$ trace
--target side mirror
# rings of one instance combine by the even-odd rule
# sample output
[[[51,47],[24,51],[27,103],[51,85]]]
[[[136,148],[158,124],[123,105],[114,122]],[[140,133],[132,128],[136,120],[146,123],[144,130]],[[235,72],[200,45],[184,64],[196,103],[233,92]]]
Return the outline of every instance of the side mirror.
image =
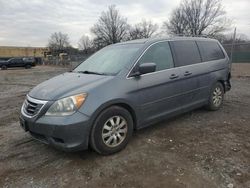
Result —
[[[156,64],[154,63],[144,63],[140,65],[139,66],[136,72],[133,73],[129,76],[137,77],[141,75],[153,72],[155,72],[156,68]]]
[[[154,63],[144,63],[140,65],[139,66],[138,72],[141,74],[145,74],[148,73],[155,72],[156,68],[156,64]]]

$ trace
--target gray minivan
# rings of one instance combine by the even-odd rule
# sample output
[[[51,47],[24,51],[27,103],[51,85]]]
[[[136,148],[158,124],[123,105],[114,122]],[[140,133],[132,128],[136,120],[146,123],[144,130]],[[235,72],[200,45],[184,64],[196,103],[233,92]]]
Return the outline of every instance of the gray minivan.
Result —
[[[126,146],[134,130],[140,129],[164,119],[201,107],[205,106],[210,110],[217,110],[222,106],[224,93],[230,89],[230,66],[229,59],[225,51],[218,41],[206,38],[185,37],[156,39],[147,39],[131,41],[108,46],[100,50],[78,66],[73,71],[62,74],[40,84],[29,92],[21,108],[20,125],[36,139],[64,150],[71,151],[87,149],[90,145],[99,154],[111,154],[119,151]]]

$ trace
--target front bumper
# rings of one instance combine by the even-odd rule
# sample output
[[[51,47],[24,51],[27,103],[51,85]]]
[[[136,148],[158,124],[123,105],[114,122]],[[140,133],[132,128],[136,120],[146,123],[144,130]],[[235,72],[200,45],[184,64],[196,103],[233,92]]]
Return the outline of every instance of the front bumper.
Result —
[[[34,117],[35,118],[30,118],[26,116],[22,113],[20,116],[20,124],[24,129],[24,130],[29,132],[35,139],[47,144],[49,144],[59,149],[66,151],[72,151],[83,150],[88,148],[89,135],[91,127],[91,125],[89,117],[79,112],[77,112],[70,116],[59,117],[43,116],[38,118]]]

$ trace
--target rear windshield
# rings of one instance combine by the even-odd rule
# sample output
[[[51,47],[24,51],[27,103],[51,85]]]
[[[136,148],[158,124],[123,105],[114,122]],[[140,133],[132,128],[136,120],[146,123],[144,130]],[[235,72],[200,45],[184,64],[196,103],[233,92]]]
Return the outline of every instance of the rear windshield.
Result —
[[[106,47],[101,50],[97,52],[82,63],[77,67],[74,70],[74,72],[87,72],[100,74],[109,75],[114,75],[121,71],[135,56],[138,50],[141,48],[142,44],[126,44],[122,45],[114,45]]]

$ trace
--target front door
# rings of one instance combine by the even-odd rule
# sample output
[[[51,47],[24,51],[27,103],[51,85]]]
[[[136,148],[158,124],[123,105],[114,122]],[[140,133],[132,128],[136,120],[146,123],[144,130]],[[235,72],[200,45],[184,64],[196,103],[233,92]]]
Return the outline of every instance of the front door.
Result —
[[[160,42],[151,46],[139,60],[138,65],[145,63],[156,63],[156,70],[155,72],[142,75],[138,78],[133,79],[137,79],[139,90],[138,94],[139,96],[139,107],[140,111],[139,126],[143,127],[152,122],[161,118],[166,115],[174,113],[180,109],[181,109],[180,97],[181,91],[180,74],[178,68],[174,68],[174,64],[170,47],[168,42]]]

